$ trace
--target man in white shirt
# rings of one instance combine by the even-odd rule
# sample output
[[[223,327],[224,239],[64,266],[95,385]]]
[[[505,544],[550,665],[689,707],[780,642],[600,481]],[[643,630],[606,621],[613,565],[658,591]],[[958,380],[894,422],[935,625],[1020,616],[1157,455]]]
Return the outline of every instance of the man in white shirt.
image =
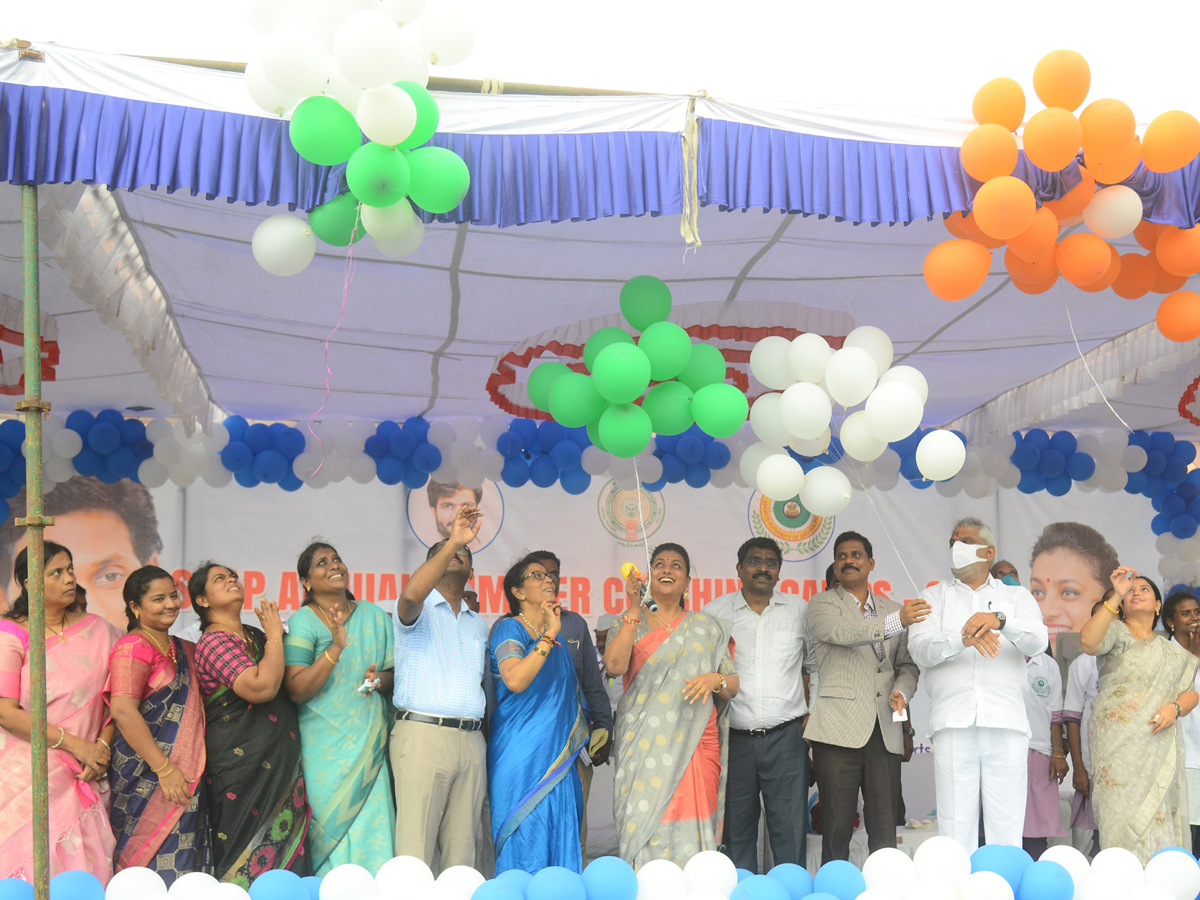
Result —
[[[896,846],[901,756],[904,746],[901,723],[893,720],[893,713],[905,709],[917,686],[918,670],[907,649],[907,628],[928,614],[928,607],[921,599],[905,605],[872,594],[869,578],[874,568],[873,551],[869,539],[853,531],[839,534],[834,543],[834,572],[838,586],[812,597],[807,617],[818,671],[818,685],[806,734],[813,748],[822,820],[822,863],[848,859],[860,791],[870,852]]]
[[[769,538],[756,537],[744,542],[737,552],[737,571],[743,589],[714,599],[703,612],[730,622],[736,647],[735,658],[742,686],[731,702],[724,831],[725,850],[737,867],[758,873],[758,824],[762,799],[773,862],[806,865],[806,834],[808,783],[808,749],[803,737],[808,711],[804,680],[805,668],[812,665],[805,652],[805,601],[798,595],[775,592],[782,561],[780,547]]]
[[[1049,637],[1037,603],[1025,587],[1007,585],[991,577],[989,568],[996,554],[994,533],[980,519],[966,518],[955,524],[950,540],[952,580],[940,582],[921,593],[931,606],[930,616],[909,630],[909,652],[920,667],[931,699],[929,731],[933,752],[939,833],[955,838],[971,853],[978,847],[978,825],[981,791],[986,842],[1021,846],[1027,785],[1027,758],[1030,733],[1024,706],[1025,658],[1045,651]]]

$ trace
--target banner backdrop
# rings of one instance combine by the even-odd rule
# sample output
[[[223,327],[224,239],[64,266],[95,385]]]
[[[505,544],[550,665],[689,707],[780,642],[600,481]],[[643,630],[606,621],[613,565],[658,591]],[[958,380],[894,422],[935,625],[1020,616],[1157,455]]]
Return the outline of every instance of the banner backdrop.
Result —
[[[753,535],[778,539],[785,555],[778,589],[810,598],[822,589],[837,532],[858,530],[874,543],[874,592],[899,601],[915,597],[923,587],[949,576],[949,535],[958,518],[977,515],[997,532],[998,556],[1014,562],[1022,584],[1030,585],[1030,552],[1042,529],[1051,522],[1079,522],[1099,530],[1115,548],[1121,561],[1157,577],[1151,506],[1141,495],[1072,492],[1061,498],[1004,491],[984,500],[946,497],[902,483],[889,491],[857,492],[849,507],[835,519],[812,516],[797,501],[772,502],[753,491],[733,487],[696,489],[670,484],[660,493],[624,490],[612,482],[596,483],[585,493],[574,497],[556,488],[514,490],[488,482],[481,491],[433,485],[418,490],[345,482],[289,493],[268,485],[252,489],[166,486],[150,491],[130,482],[107,485],[79,477],[47,494],[47,513],[57,517],[47,536],[73,549],[78,579],[88,590],[90,608],[125,626],[119,586],[136,565],[157,561],[185,584],[192,567],[207,558],[235,568],[245,583],[248,607],[265,597],[278,601],[285,617],[301,605],[302,593],[295,567],[296,556],[314,538],[332,543],[349,567],[355,597],[391,609],[403,585],[463,502],[479,502],[487,517],[474,547],[474,585],[484,615],[493,620],[506,610],[501,584],[506,569],[529,550],[552,549],[562,560],[562,602],[594,623],[603,613],[618,613],[627,608],[619,566],[629,560],[647,572],[647,547],[668,540],[688,549],[694,569],[687,602],[693,610],[739,587],[734,570],[738,545]],[[927,697],[919,690],[912,711],[918,746],[903,772],[908,817],[922,818],[934,809],[932,766],[925,731]],[[9,521],[0,531],[0,563],[8,571],[25,538]],[[592,797],[592,817],[612,815],[605,798]],[[194,626],[194,614],[183,613],[180,627]],[[11,506],[23,514],[25,501],[18,496]]]

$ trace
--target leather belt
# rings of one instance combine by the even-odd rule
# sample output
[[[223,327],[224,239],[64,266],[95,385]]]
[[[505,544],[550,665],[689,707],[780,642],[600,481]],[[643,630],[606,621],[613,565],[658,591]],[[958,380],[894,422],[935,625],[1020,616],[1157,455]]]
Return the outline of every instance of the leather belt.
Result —
[[[730,732],[741,735],[758,737],[767,735],[799,722],[802,718],[795,718],[768,728],[744,729],[729,728]]]
[[[396,721],[409,721],[446,727],[465,732],[474,732],[480,730],[482,723],[481,719],[440,716],[433,716],[407,710],[397,710],[395,714]]]

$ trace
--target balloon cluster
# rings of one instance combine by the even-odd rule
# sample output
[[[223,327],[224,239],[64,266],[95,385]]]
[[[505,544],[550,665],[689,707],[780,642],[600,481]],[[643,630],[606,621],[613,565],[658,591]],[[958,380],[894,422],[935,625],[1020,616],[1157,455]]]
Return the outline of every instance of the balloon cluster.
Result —
[[[24,423],[17,419],[10,419],[0,423],[0,511],[3,515],[3,520],[7,519],[9,511],[7,500],[17,495],[24,486],[26,478],[26,462],[23,454],[24,446]]]
[[[373,435],[367,438],[363,446],[364,452],[375,461],[377,475],[384,484],[393,485],[403,482],[408,489],[417,489],[425,485],[431,474],[442,466],[442,451],[428,440],[430,425],[423,417],[410,417],[402,426],[395,421],[385,420],[378,424]]]
[[[1110,288],[1124,299],[1136,299],[1150,292],[1169,295],[1159,306],[1159,328],[1170,340],[1187,341],[1200,337],[1200,296],[1181,289],[1187,277],[1200,271],[1200,231],[1142,222],[1143,200],[1133,188],[1123,184],[1140,169],[1160,173],[1177,171],[1200,154],[1200,121],[1179,109],[1161,114],[1137,137],[1133,111],[1121,101],[1109,98],[1093,101],[1076,116],[1090,88],[1090,70],[1084,57],[1070,49],[1050,52],[1037,64],[1033,76],[1034,90],[1046,107],[1025,119],[1025,93],[1011,78],[997,78],[982,86],[974,98],[973,112],[978,125],[962,142],[961,161],[965,173],[980,183],[969,214],[953,213],[944,222],[954,238],[936,245],[925,258],[924,277],[932,293],[945,300],[961,300],[979,290],[991,270],[992,250],[1005,246],[1004,265],[1016,288],[1028,294],[1044,293],[1062,277],[1083,290],[1095,293]],[[1039,204],[1031,187],[1014,173],[1019,163],[1016,133],[1023,120],[1022,145],[1029,163],[1073,186],[1060,198]],[[1132,234],[1148,254],[1120,254],[1110,242]],[[1082,221],[1088,230],[1060,237],[1060,229]]]
[[[389,0],[370,4],[325,3],[309,14],[310,8],[281,0],[249,0],[246,17],[265,37],[260,56],[246,65],[245,86],[257,104],[274,115],[290,114],[289,139],[299,156],[317,165],[345,165],[346,193],[311,210],[307,220],[284,214],[269,217],[257,227],[251,244],[256,259],[266,271],[286,277],[304,270],[315,255],[317,237],[333,246],[347,246],[367,232],[383,254],[400,258],[415,251],[423,239],[424,225],[412,204],[434,214],[447,213],[462,202],[471,182],[466,163],[450,149],[424,146],[437,130],[440,117],[437,103],[426,89],[429,62],[451,65],[465,58],[474,44],[474,25],[453,3],[439,0],[426,12],[426,0]]]
[[[1017,487],[1022,493],[1033,493],[1044,489],[1053,496],[1063,496],[1071,489],[1073,482],[1085,481],[1093,477],[1096,471],[1096,460],[1089,452],[1079,450],[1077,438],[1070,432],[1060,431],[1050,435],[1042,429],[1033,428],[1021,436],[1015,433],[1016,445],[1009,460],[1023,473]]]
[[[654,457],[660,461],[661,469],[657,479],[647,477],[654,471],[641,472],[644,486],[649,491],[661,490],[665,484],[683,482],[694,488],[702,488],[712,483],[714,473],[724,470],[733,473],[728,467],[731,460],[730,448],[693,424],[683,434],[657,437],[655,444]],[[714,486],[726,486],[730,480],[722,479]]]
[[[230,439],[219,452],[221,462],[239,484],[245,487],[254,487],[261,483],[277,484],[286,491],[297,491],[303,483],[293,469],[293,462],[306,450],[306,436],[297,428],[281,423],[264,424],[260,423],[249,424],[245,418],[235,415],[226,418],[222,424]]]
[[[642,334],[636,339],[622,328],[602,328],[589,337],[584,346],[584,373],[554,361],[541,363],[530,374],[527,389],[531,404],[567,428],[586,427],[591,443],[617,457],[634,458],[645,452],[654,434],[677,435],[695,423],[704,432],[718,439],[736,434],[747,418],[748,400],[740,390],[726,382],[726,362],[718,347],[694,341],[683,328],[667,320],[672,304],[669,286],[654,276],[636,276],[625,283],[620,293],[620,307],[625,320]]]
[[[521,487],[528,482],[545,489],[557,483],[569,494],[582,494],[590,487],[592,476],[606,471],[610,455],[593,447],[584,427],[567,428],[556,421],[537,422],[530,419],[514,419],[507,430],[496,439],[495,447],[504,460],[500,478],[510,487]],[[590,450],[593,454],[585,468],[584,457]]]
[[[136,419],[127,419],[115,409],[105,409],[95,415],[83,410],[76,410],[67,416],[64,428],[51,436],[49,442],[56,455],[71,459],[73,468],[78,474],[94,476],[107,483],[114,483],[122,478],[138,480],[139,468],[143,461],[151,457],[153,450],[142,422]],[[4,427],[0,426],[1,440]],[[24,483],[23,471],[20,483]]]

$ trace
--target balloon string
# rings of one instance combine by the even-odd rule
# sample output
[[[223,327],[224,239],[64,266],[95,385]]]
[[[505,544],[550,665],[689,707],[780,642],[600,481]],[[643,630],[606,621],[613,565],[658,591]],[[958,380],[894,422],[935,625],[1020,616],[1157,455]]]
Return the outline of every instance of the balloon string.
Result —
[[[642,497],[643,491],[642,483],[638,472],[637,459],[635,456],[633,460],[635,479],[635,490],[637,498],[640,531],[646,555],[646,589],[649,590],[649,574],[651,562],[650,557],[651,553],[646,532],[643,513]]]
[[[323,467],[328,450],[324,442],[314,429],[313,423],[326,407],[331,396],[330,383],[333,374],[329,361],[329,352],[331,340],[342,324],[348,301],[348,292],[354,277],[356,266],[356,259],[354,255],[354,244],[357,239],[361,220],[361,202],[357,211],[355,223],[348,246],[344,266],[344,279],[342,300],[337,322],[327,336],[324,343],[324,364],[327,376],[323,381],[326,396],[319,408],[309,416],[307,423],[308,431],[322,448],[321,459],[316,468],[307,472],[310,478],[316,475]]]
[[[1086,358],[1080,346],[1073,324],[1065,289],[1060,284],[1064,306],[1073,340],[1080,359],[1089,377],[1092,381],[1101,397],[1112,413],[1131,434],[1133,430],[1114,408],[1105,394],[1103,389],[1093,374]]]

